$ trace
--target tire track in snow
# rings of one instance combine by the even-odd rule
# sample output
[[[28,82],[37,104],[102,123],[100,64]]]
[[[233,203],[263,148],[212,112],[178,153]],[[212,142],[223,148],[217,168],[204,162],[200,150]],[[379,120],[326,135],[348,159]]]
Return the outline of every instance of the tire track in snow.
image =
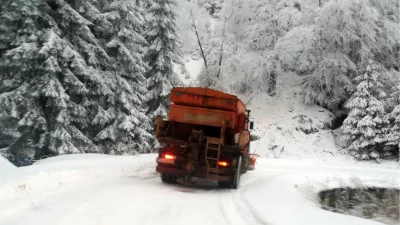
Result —
[[[255,211],[251,205],[244,197],[242,193],[243,192],[239,192],[236,196],[239,201],[243,203],[243,209],[246,209],[247,213],[247,214],[251,215],[255,222],[256,220],[257,224],[265,225],[269,225],[271,224],[266,221],[260,216]]]
[[[241,202],[239,202],[236,198],[236,196],[235,191],[229,191],[228,193],[224,193],[224,194],[220,196],[220,209],[224,218],[227,223],[227,224],[234,225],[241,225],[245,224],[252,225],[264,225],[255,220],[253,216],[247,209],[240,206]]]
[[[287,173],[288,172],[275,172],[275,173],[268,175],[261,173],[258,176],[257,173],[247,173],[247,175],[253,175],[249,177],[245,175],[243,177],[244,182],[242,182],[242,187],[237,190],[230,190],[220,196],[220,209],[223,216],[228,224],[233,225],[244,225],[242,224],[250,225],[270,225],[270,223],[266,221],[259,215],[255,211],[250,204],[243,195],[244,191],[251,187],[251,185],[261,179],[277,176]]]

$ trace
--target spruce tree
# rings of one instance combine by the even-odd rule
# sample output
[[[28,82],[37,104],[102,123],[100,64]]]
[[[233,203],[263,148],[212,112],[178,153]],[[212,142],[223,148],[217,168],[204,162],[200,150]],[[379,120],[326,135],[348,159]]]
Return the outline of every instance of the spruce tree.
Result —
[[[119,154],[148,151],[155,139],[147,132],[150,128],[148,117],[144,114],[142,97],[146,91],[145,85],[146,79],[144,75],[148,67],[143,61],[147,43],[141,35],[144,26],[141,9],[133,1],[125,0],[59,0],[39,1],[6,0],[2,6],[3,11],[0,17],[0,125],[2,129],[0,139],[10,137],[10,145],[9,152],[14,155],[29,154],[39,158],[43,156],[74,153],[99,152]]]
[[[379,75],[378,71],[379,67],[373,64],[370,60],[365,73],[354,78],[359,83],[356,91],[347,103],[345,107],[350,110],[348,116],[344,122],[343,127],[344,136],[343,139],[351,142],[349,149],[353,150],[356,157],[361,159],[378,158],[382,151],[382,146],[387,140],[388,131],[387,126],[389,122],[385,116],[385,111],[382,102],[378,99],[385,96],[384,93],[381,89],[382,85],[378,80]]]
[[[113,154],[118,154],[140,152],[148,152],[154,138],[146,131],[150,129],[149,118],[141,111],[142,103],[142,97],[147,91],[145,84],[145,74],[148,68],[143,60],[143,56],[147,42],[141,35],[144,25],[144,20],[138,6],[135,1],[125,0],[114,0],[104,7],[105,10],[108,15],[107,19],[111,26],[106,35],[108,39],[106,43],[107,51],[112,58],[111,62],[112,68],[109,74],[115,78],[115,84],[113,89],[116,94],[113,103],[113,112],[108,115],[111,122],[101,125],[102,128],[96,136],[96,140],[109,151]],[[107,115],[106,110],[103,114]]]
[[[150,69],[147,75],[147,80],[148,92],[145,96],[145,104],[147,107],[147,116],[148,114],[153,122],[155,118],[158,115],[166,116],[169,109],[169,94],[172,87],[181,84],[173,69],[174,63],[180,63],[180,59],[181,53],[178,47],[178,42],[176,20],[177,15],[174,9],[176,2],[173,0],[154,0],[148,10],[149,16],[147,21],[148,25],[144,36],[149,44],[147,59]]]
[[[38,37],[31,34],[34,33],[39,33],[40,27],[35,21],[43,18],[45,14],[42,10],[45,5],[40,1],[31,1],[27,2],[19,0],[15,1],[7,0],[2,2],[2,13],[0,16],[0,121],[3,138],[7,135],[5,131],[14,131],[10,144],[16,148],[7,150],[14,156],[19,152],[25,152],[29,149],[31,154],[34,147],[31,143],[33,134],[29,129],[23,129],[18,123],[23,116],[30,111],[34,114],[36,107],[32,107],[31,97],[28,93],[31,85],[25,79],[29,80],[36,71],[32,69],[40,59],[36,53],[38,50]],[[43,121],[43,117],[38,116],[36,111],[36,121]],[[26,154],[20,153],[21,158],[29,158]],[[39,125],[36,130],[42,130]],[[36,140],[39,137],[35,136]]]
[[[96,104],[95,100],[100,102],[104,99],[110,98],[113,94],[104,81],[101,74],[94,66],[99,58],[105,57],[104,52],[89,28],[93,24],[77,12],[77,8],[84,10],[89,3],[79,4],[74,0],[71,5],[68,1],[26,1],[18,0],[8,4],[3,10],[1,31],[4,35],[0,37],[0,50],[2,54],[0,60],[0,70],[2,76],[0,106],[3,112],[0,116],[0,123],[12,129],[18,130],[19,136],[8,149],[15,155],[27,149],[34,152],[35,158],[39,158],[45,155],[51,155],[99,151],[90,139],[90,129],[91,113]]]
[[[62,132],[57,132],[61,128],[56,128],[56,133],[52,128],[48,132],[49,136],[55,138],[58,134],[66,133],[61,136],[73,140],[75,151],[52,150],[57,154],[84,152],[99,152],[98,148],[92,142],[93,136],[92,131],[93,123],[101,114],[101,105],[106,103],[113,96],[113,92],[108,86],[105,80],[105,74],[97,67],[107,61],[107,56],[100,43],[90,29],[94,24],[84,16],[88,9],[93,7],[90,1],[49,1],[54,21],[53,27],[49,31],[47,42],[41,50],[42,54],[61,67],[51,75],[60,88],[64,88],[67,99],[66,105],[61,117],[50,113],[48,120],[56,119],[58,123],[52,123],[52,126],[63,127]],[[58,142],[51,138],[46,142],[50,149],[54,149],[53,145]],[[68,146],[73,147],[69,143]]]

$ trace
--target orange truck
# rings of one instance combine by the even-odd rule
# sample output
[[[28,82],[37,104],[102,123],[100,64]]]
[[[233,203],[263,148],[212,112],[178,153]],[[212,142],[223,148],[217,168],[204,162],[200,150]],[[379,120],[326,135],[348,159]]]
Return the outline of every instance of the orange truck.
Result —
[[[171,102],[168,121],[159,116],[156,120],[156,137],[160,144],[157,160],[156,171],[161,174],[161,180],[165,183],[178,183],[186,185],[196,184],[196,178],[204,179],[217,182],[219,187],[238,189],[241,175],[254,167],[255,155],[249,154],[251,138],[250,132],[253,128],[253,124],[250,120],[250,110],[246,110],[245,104],[235,96],[211,89],[192,87],[176,87],[171,90],[170,96]]]

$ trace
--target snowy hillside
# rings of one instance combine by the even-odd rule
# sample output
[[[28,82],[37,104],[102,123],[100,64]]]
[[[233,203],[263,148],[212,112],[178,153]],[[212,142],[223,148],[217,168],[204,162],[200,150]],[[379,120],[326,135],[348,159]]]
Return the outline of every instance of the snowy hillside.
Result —
[[[254,97],[249,106],[255,121],[255,125],[256,133],[262,137],[259,141],[253,143],[253,150],[262,156],[270,158],[278,158],[282,157],[297,158],[311,158],[315,157],[320,158],[329,158],[340,154],[339,147],[335,145],[335,140],[330,126],[333,116],[330,112],[320,107],[313,105],[304,105],[299,94],[300,90],[299,86],[300,78],[293,73],[283,74],[281,80],[277,84],[277,95],[273,97],[267,95],[263,95]]]
[[[252,144],[252,151],[263,157],[276,158],[302,158],[325,157],[329,158],[341,154],[339,151],[340,147],[336,146],[334,137],[332,131],[329,129],[334,115],[327,110],[315,105],[307,105],[303,103],[300,93],[302,90],[300,83],[302,78],[291,72],[280,71],[280,76],[276,84],[276,96],[270,96],[264,92],[256,92],[249,94],[240,94],[224,85],[223,91],[227,91],[238,95],[247,105],[252,112],[252,116],[255,123],[255,133],[262,138]],[[184,57],[184,62],[185,66],[184,70],[177,69],[181,79],[187,86],[194,86],[198,85],[198,77],[204,67],[203,61],[197,57],[193,57],[197,54],[194,51],[193,55],[188,55]],[[190,39],[185,39],[185,47],[196,44],[195,36]],[[180,15],[184,18],[188,16],[183,9]],[[185,24],[187,21],[181,18],[179,21]],[[181,31],[190,34],[191,29]],[[202,10],[192,6],[194,10]],[[180,3],[185,4],[185,0]],[[213,18],[208,18],[213,21]]]

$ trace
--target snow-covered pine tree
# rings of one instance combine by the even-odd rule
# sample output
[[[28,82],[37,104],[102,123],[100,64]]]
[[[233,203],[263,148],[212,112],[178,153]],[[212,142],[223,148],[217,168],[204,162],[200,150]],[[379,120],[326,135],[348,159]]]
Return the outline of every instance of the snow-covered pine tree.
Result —
[[[94,101],[101,102],[114,95],[104,81],[100,71],[89,65],[95,66],[101,62],[99,59],[107,57],[89,28],[93,24],[78,13],[76,9],[84,10],[90,1],[78,2],[73,0],[71,5],[68,1],[27,1],[17,0],[5,6],[2,18],[3,22],[0,29],[7,31],[0,39],[2,53],[0,60],[0,69],[4,78],[0,88],[1,94],[0,105],[2,109],[1,122],[8,121],[7,127],[18,129],[20,136],[11,146],[9,151],[20,151],[26,148],[33,150],[36,159],[46,155],[51,155],[84,152],[98,152],[97,148],[90,139],[90,117],[92,110],[96,105]],[[15,156],[19,152],[13,152]]]
[[[103,148],[108,152],[112,154],[132,154],[136,152],[144,153],[149,151],[154,139],[148,132],[150,129],[150,123],[149,118],[141,111],[142,103],[142,97],[147,91],[145,84],[145,74],[148,68],[143,59],[147,42],[141,35],[143,28],[144,20],[141,14],[140,7],[135,1],[125,0],[113,0],[104,7],[106,18],[111,25],[105,37],[108,37],[106,45],[108,53],[112,58],[111,62],[112,68],[110,76],[114,77],[114,81],[113,90],[116,94],[115,99],[112,104],[113,108],[107,111],[99,109],[107,120],[98,124],[100,129],[97,135],[96,139]]]
[[[45,69],[40,66],[46,61],[38,52],[40,51],[40,39],[46,26],[49,27],[51,22],[46,16],[49,7],[41,1],[18,1],[6,1],[3,13],[1,17],[1,28],[0,46],[1,50],[0,67],[2,81],[0,89],[1,93],[0,98],[0,123],[7,129],[13,129],[18,131],[18,138],[13,141],[8,151],[15,156],[20,156],[15,160],[20,161],[25,160],[38,153],[37,148],[39,141],[47,131],[46,119],[44,113],[39,104],[40,98],[37,94],[40,89],[40,76],[45,74]],[[45,154],[52,154],[48,150]],[[37,23],[41,20],[42,24]],[[46,93],[50,94],[49,89]]]
[[[394,108],[391,114],[394,120],[390,127],[389,141],[388,145],[398,146],[399,150],[400,148],[400,84],[397,84],[394,88],[394,92],[391,96],[392,99],[394,104]]]
[[[379,99],[385,97],[385,93],[381,90],[382,85],[379,81],[379,66],[372,63],[371,59],[364,74],[359,75],[355,79],[358,84],[357,89],[345,106],[350,111],[343,124],[343,139],[351,142],[349,148],[356,157],[360,159],[377,159],[383,154],[383,144],[387,142],[388,134],[387,126],[389,123],[385,116],[385,112],[383,104]]]
[[[101,103],[106,104],[111,99],[114,94],[107,84],[104,74],[100,68],[108,59],[107,55],[99,42],[89,27],[94,25],[93,22],[88,20],[85,16],[94,7],[91,0],[84,0],[80,1],[48,1],[53,22],[52,26],[43,37],[43,46],[39,53],[45,57],[49,77],[44,79],[42,89],[57,90],[59,96],[65,96],[65,102],[53,100],[54,105],[47,103],[46,106],[51,108],[52,113],[47,116],[47,121],[51,122],[48,128],[47,135],[42,138],[41,145],[46,146],[56,154],[60,154],[84,152],[98,152],[99,150],[93,143],[92,125],[91,121],[96,117],[95,113]],[[45,92],[46,101],[51,101]],[[59,110],[54,106],[61,107]],[[59,145],[64,147],[56,147]]]
[[[1,139],[9,138],[8,146],[15,145],[17,140],[20,148],[8,149],[8,154],[16,156],[18,152],[24,152],[19,154],[20,157],[15,160],[19,161],[24,160],[29,157],[27,153],[29,150],[29,155],[33,155],[32,149],[34,146],[26,144],[30,138],[29,131],[25,132],[18,126],[18,122],[24,114],[31,111],[30,96],[26,95],[29,85],[25,82],[23,78],[30,74],[19,72],[19,68],[23,71],[29,71],[35,64],[39,57],[35,53],[38,48],[34,36],[31,36],[32,31],[36,32],[40,29],[33,19],[37,19],[43,17],[44,13],[40,9],[43,4],[39,1],[30,1],[25,4],[21,1],[16,1],[6,0],[2,2],[2,12],[0,16],[0,127],[2,128]],[[15,133],[9,137],[8,132]],[[15,54],[17,58],[13,59],[12,54]],[[19,9],[24,5],[24,10]],[[23,26],[17,26],[17,24],[23,24]],[[15,50],[14,53],[9,51],[11,50]],[[9,65],[8,61],[12,62]],[[20,138],[22,136],[26,137]]]
[[[181,53],[178,47],[179,40],[176,33],[177,29],[175,22],[176,20],[176,13],[174,9],[175,5],[175,0],[153,0],[153,3],[148,10],[149,15],[147,31],[145,33],[145,37],[149,44],[147,58],[150,69],[147,75],[147,79],[149,92],[145,95],[145,104],[148,108],[147,113],[153,121],[156,116],[159,115],[166,116],[168,111],[169,101],[169,94],[172,87],[181,84],[178,77],[173,70],[174,63],[180,63],[180,59]]]

